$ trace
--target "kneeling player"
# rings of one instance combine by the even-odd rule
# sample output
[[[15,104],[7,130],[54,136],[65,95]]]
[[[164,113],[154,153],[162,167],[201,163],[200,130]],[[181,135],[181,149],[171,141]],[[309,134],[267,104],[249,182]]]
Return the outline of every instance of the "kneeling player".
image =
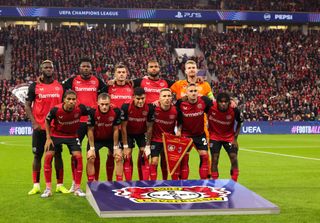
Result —
[[[218,179],[219,175],[218,168],[218,164],[221,147],[223,146],[228,154],[231,164],[231,178],[235,181],[237,181],[239,173],[237,154],[238,154],[238,144],[237,140],[243,120],[238,109],[230,106],[230,96],[226,93],[219,93],[216,100],[211,107],[208,112],[209,127],[210,141],[210,146],[212,161],[212,167],[211,167],[213,179]],[[235,131],[234,128],[235,120],[237,123]]]
[[[83,167],[82,162],[81,148],[80,141],[77,134],[77,131],[80,125],[80,116],[88,116],[91,112],[89,108],[81,104],[77,104],[77,99],[75,91],[68,90],[64,95],[62,104],[57,105],[51,109],[46,119],[46,135],[45,152],[44,172],[46,183],[46,191],[40,196],[44,198],[52,196],[51,187],[52,164],[51,164],[54,154],[60,150],[63,144],[67,145],[68,149],[73,157],[75,169],[75,188],[74,195],[79,196],[85,196],[80,187]],[[89,142],[91,146],[94,146],[92,139],[93,135],[89,137]],[[92,118],[91,114],[89,118]],[[51,125],[52,120],[53,124]]]
[[[113,154],[116,161],[116,180],[121,182],[123,177],[122,156],[122,152],[118,145],[119,145],[119,126],[121,123],[120,115],[121,115],[120,109],[111,107],[110,100],[110,96],[106,93],[101,93],[98,97],[98,104],[99,105],[95,106],[94,117],[89,125],[94,126],[94,147],[87,146],[88,151],[87,154],[87,171],[88,181],[98,180],[99,176],[100,163],[100,159],[95,159],[96,155],[99,154],[99,150],[103,147],[109,148],[109,153]],[[107,169],[107,163],[106,166],[106,172],[108,172]],[[95,161],[99,161],[98,163]]]

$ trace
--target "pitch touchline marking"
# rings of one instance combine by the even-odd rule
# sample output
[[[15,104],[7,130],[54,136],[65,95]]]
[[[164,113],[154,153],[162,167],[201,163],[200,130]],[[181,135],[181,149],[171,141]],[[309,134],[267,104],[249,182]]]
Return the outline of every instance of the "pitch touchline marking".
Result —
[[[247,149],[249,148],[266,149],[270,148],[271,149],[278,148],[276,149],[281,148],[279,149],[283,148],[285,149],[288,148],[319,148],[320,150],[320,147],[318,146],[255,146],[251,147],[246,147]]]
[[[245,151],[259,153],[274,155],[281,156],[289,157],[294,158],[304,159],[309,160],[313,160],[320,161],[320,159],[318,158],[314,158],[299,156],[285,154],[277,153],[270,152],[260,151],[253,150],[242,148],[240,148],[240,150]]]

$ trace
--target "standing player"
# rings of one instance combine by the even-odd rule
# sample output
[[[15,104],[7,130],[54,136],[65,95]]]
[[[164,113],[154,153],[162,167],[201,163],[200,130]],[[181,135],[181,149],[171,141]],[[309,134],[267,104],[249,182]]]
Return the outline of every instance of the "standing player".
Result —
[[[53,79],[53,64],[51,60],[46,60],[41,63],[40,68],[41,76],[38,81],[31,84],[28,90],[27,97],[25,105],[26,111],[32,123],[33,128],[32,143],[34,157],[33,164],[33,181],[34,185],[32,189],[28,194],[31,195],[35,194],[40,193],[40,183],[39,185],[40,178],[41,160],[44,152],[44,148],[46,139],[45,124],[45,118],[48,113],[52,107],[62,102],[63,90],[61,85],[57,81]],[[63,164],[61,156],[61,149],[55,155],[55,163],[57,182],[56,192],[67,193],[69,192],[63,185]]]
[[[230,97],[227,93],[220,93],[217,95],[217,99],[210,108],[208,112],[209,127],[210,141],[210,146],[212,161],[211,173],[213,179],[218,179],[219,175],[218,168],[218,164],[221,147],[223,146],[228,154],[231,164],[231,178],[235,181],[237,181],[239,173],[238,161],[237,157],[238,149],[238,144],[237,140],[243,120],[238,109],[230,106],[231,102]],[[235,130],[234,129],[235,122],[237,123]]]
[[[79,70],[80,74],[74,77],[67,79],[63,84],[64,90],[72,90],[76,92],[77,96],[77,101],[82,104],[86,106],[92,107],[96,105],[98,94],[103,92],[107,92],[107,87],[105,83],[101,79],[97,77],[92,74],[92,64],[91,60],[87,58],[80,59]],[[83,116],[85,117],[81,117],[81,122],[80,127],[78,131],[78,134],[81,144],[87,132],[87,117]],[[71,187],[69,191],[74,193],[74,173],[73,175],[73,182]],[[75,160],[71,160],[71,164],[73,164]],[[72,166],[73,174],[74,172],[74,166]],[[71,159],[74,157],[72,155]]]
[[[149,166],[149,162],[148,158],[145,154],[144,151],[146,144],[146,140],[148,142],[147,146],[151,147],[150,146],[150,140],[152,132],[153,110],[153,104],[145,104],[146,98],[144,89],[140,87],[134,88],[134,93],[133,102],[123,104],[122,109],[123,113],[122,118],[121,130],[122,134],[122,139],[124,150],[124,172],[127,182],[132,180],[133,165],[132,158],[132,150],[135,146],[134,140],[136,142],[139,148],[138,163],[138,171],[140,180],[149,180],[150,173]]]
[[[161,89],[166,88],[170,88],[174,81],[169,80],[160,78],[160,68],[159,63],[155,60],[150,60],[147,66],[147,70],[148,76],[141,78],[139,78],[134,80],[133,79],[134,87],[141,87],[145,90],[146,94],[146,104],[153,103],[159,99],[159,94]],[[162,153],[161,156],[161,167],[162,171],[163,179],[166,180],[168,175],[166,163],[164,153]]]
[[[87,169],[88,181],[98,180],[99,176],[99,169],[95,169],[95,164],[94,160],[99,151],[102,147],[106,147],[109,149],[109,153],[114,155],[116,162],[116,177],[117,181],[122,181],[123,177],[123,171],[122,152],[119,148],[119,126],[121,123],[121,113],[120,109],[112,105],[111,106],[110,96],[106,93],[101,93],[98,97],[98,105],[94,109],[94,118],[90,124],[92,126],[94,126],[94,147],[92,147],[88,144],[87,148],[88,152],[87,156],[88,160],[87,165]],[[108,174],[107,163],[106,164],[106,170],[108,178],[109,178]],[[113,179],[108,179],[110,182]]]
[[[44,172],[46,183],[46,189],[40,197],[44,198],[52,196],[51,187],[51,179],[52,169],[51,164],[54,154],[61,149],[62,144],[67,144],[70,153],[73,157],[75,170],[74,174],[75,180],[75,187],[74,196],[85,196],[80,187],[83,167],[81,149],[81,144],[77,134],[77,131],[80,126],[80,118],[83,116],[90,116],[92,120],[92,112],[89,107],[87,107],[82,104],[77,104],[77,96],[75,92],[71,90],[65,92],[63,99],[63,103],[55,106],[51,109],[46,118],[46,135]],[[88,138],[90,147],[94,147],[92,127],[88,127]]]
[[[162,133],[167,133],[174,134],[174,129],[175,129],[178,112],[175,106],[172,105],[172,93],[169,88],[165,88],[160,90],[159,105],[156,106],[154,112],[154,120],[152,132],[151,143],[151,157],[150,176],[150,180],[157,180],[157,169],[160,153],[164,153],[163,148],[164,146],[162,140]],[[146,148],[147,152],[149,149],[147,146]],[[166,161],[165,164],[166,166]]]
[[[209,165],[208,146],[206,136],[204,130],[204,115],[208,110],[213,102],[206,96],[198,97],[198,91],[196,83],[190,83],[187,88],[187,100],[178,100],[176,105],[179,112],[178,121],[178,127],[177,136],[181,136],[188,137],[193,139],[193,143],[198,152],[200,156],[200,162],[199,173],[201,179],[207,179],[208,175]],[[189,154],[187,153],[182,160],[180,170],[181,168],[180,179],[188,179],[189,172],[189,168],[188,164]]]
[[[211,88],[208,82],[204,81],[199,82],[199,78],[197,75],[198,71],[196,62],[192,60],[188,60],[185,64],[185,69],[186,79],[184,80],[179,80],[174,83],[170,88],[175,95],[177,100],[182,98],[182,97],[186,96],[187,88],[189,83],[196,83],[198,90],[198,95],[201,96],[206,96],[213,100],[214,97]]]
[[[108,86],[108,92],[111,98],[111,103],[115,105],[116,107],[121,108],[124,103],[129,103],[132,101],[133,95],[133,90],[132,85],[129,84],[127,78],[128,74],[128,70],[126,66],[120,63],[115,66],[115,71],[113,84]],[[112,181],[114,169],[114,157],[112,153],[108,153],[107,164],[107,171],[108,181]],[[100,159],[96,158],[95,162],[95,166],[97,169],[100,164],[96,162]],[[96,155],[100,155],[97,152]]]

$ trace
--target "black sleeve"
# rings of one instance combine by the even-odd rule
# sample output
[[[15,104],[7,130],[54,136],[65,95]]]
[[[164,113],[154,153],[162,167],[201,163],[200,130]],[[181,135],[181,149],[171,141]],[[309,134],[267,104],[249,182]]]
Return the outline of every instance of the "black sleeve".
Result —
[[[79,107],[81,111],[81,115],[83,116],[92,115],[92,108],[89,107],[82,104],[80,104]]]
[[[126,103],[122,105],[121,110],[121,120],[123,121],[127,121],[128,119],[128,114],[129,104]]]
[[[108,92],[108,86],[106,84],[101,78],[97,78],[99,82],[98,90],[98,94],[105,92]]]
[[[87,125],[90,126],[94,126],[95,124],[95,117],[94,119],[95,115],[95,110],[91,108],[90,109],[88,117]],[[87,108],[89,108],[88,106]]]
[[[136,87],[141,87],[142,78],[138,78],[133,80],[133,83],[134,87],[133,85],[134,89]]]
[[[177,120],[178,125],[181,125],[182,124],[182,120],[183,116],[181,110],[180,111],[180,106],[182,102],[182,100],[180,99],[176,102],[176,106],[175,104],[178,113]]]
[[[242,123],[244,120],[242,115],[239,109],[238,108],[234,108],[235,118],[235,119],[238,123]]]
[[[118,108],[114,108],[114,112],[116,113],[116,117],[113,123],[113,126],[117,126],[121,124],[121,110]]]
[[[27,101],[32,102],[34,101],[36,97],[35,90],[36,86],[36,82],[34,82],[29,86],[27,95],[26,100]]]
[[[204,111],[207,113],[212,105],[213,104],[212,100],[211,100],[206,96],[202,96],[201,98],[205,103],[206,106]]]
[[[175,82],[175,81],[167,79],[164,80],[167,82],[168,86],[169,89]]]
[[[155,108],[153,104],[148,104],[149,110],[147,118],[147,122],[153,122],[155,118],[154,115],[154,108]]]
[[[66,80],[62,82],[62,85],[65,93],[66,90],[71,90],[72,89],[72,85],[74,78],[75,77],[70,77],[72,78],[69,78]]]
[[[58,110],[58,108],[57,107],[53,107],[49,112],[46,117],[46,121],[48,121],[48,123],[51,123],[52,120],[56,118],[56,114]]]

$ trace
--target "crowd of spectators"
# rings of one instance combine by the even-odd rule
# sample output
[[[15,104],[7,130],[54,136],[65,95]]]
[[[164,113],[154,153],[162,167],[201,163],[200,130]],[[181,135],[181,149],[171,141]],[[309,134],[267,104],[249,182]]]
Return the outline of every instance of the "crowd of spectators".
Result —
[[[264,0],[208,0],[206,5],[199,0],[107,0],[49,0],[45,1],[39,0],[22,0],[18,1],[10,0],[0,0],[0,5],[9,6],[31,6],[54,7],[81,7],[88,8],[86,7],[121,8],[140,8],[175,9],[204,9],[227,10],[238,10],[261,11],[285,11],[296,12],[300,11],[317,12],[320,10],[320,1],[292,0],[284,0],[280,1],[270,0],[272,1]]]
[[[239,101],[239,107],[243,110],[245,119],[250,121],[263,120],[311,121],[319,118],[320,96],[320,50],[319,32],[312,32],[307,35],[292,31],[278,31],[272,30],[259,32],[249,29],[219,33],[206,29],[196,32],[188,30],[181,32],[176,30],[165,34],[160,32],[156,29],[142,28],[134,32],[129,31],[122,28],[97,28],[90,31],[84,28],[56,28],[51,31],[42,31],[20,27],[10,28],[9,39],[12,46],[12,81],[1,81],[1,121],[8,121],[26,120],[22,104],[12,97],[9,89],[19,84],[35,80],[39,74],[39,62],[44,59],[49,58],[54,61],[56,79],[61,81],[77,73],[78,63],[81,57],[90,55],[93,60],[96,74],[106,80],[112,77],[113,69],[116,63],[123,62],[128,66],[131,78],[146,76],[146,65],[148,60],[155,58],[159,61],[162,68],[162,75],[167,78],[176,79],[179,69],[183,71],[183,61],[191,58],[185,56],[181,58],[173,58],[172,54],[175,47],[200,48],[204,55],[193,58],[200,68],[208,68],[207,77],[215,93],[224,90],[231,92]]]
[[[245,119],[250,121],[263,120],[312,121],[319,115],[320,109],[320,50],[319,32],[313,32],[306,36],[300,32],[284,31],[271,31],[258,32],[249,29],[219,34],[205,29],[198,45],[203,51],[207,59],[209,76],[214,76],[211,83],[215,91],[227,90],[233,93],[239,99],[239,105],[243,110]]]

